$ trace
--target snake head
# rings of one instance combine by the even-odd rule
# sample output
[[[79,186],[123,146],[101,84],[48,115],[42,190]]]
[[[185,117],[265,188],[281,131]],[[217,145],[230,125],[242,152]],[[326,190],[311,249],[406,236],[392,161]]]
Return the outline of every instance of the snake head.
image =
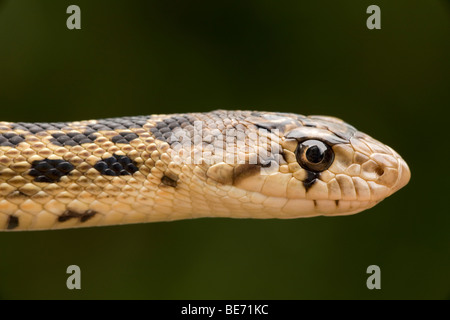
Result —
[[[259,156],[258,165],[241,164],[235,165],[226,175],[224,171],[218,175],[231,177],[226,184],[232,184],[234,188],[245,191],[246,209],[249,214],[270,218],[291,218],[324,215],[331,216],[353,214],[372,207],[407,184],[410,179],[410,171],[406,163],[399,154],[389,147],[341,120],[333,117],[319,116],[303,116],[294,114],[272,113],[254,114],[246,120],[255,125],[258,130],[269,130],[270,134],[266,134],[272,142],[268,149],[273,149],[275,139],[279,138],[279,157],[274,165],[267,165],[273,158]]]
[[[288,190],[288,197],[302,202],[313,200],[313,205],[308,205],[309,209],[306,214],[338,215],[351,214],[370,208],[406,185],[410,179],[410,171],[407,164],[400,155],[391,148],[366,134],[357,130],[352,126],[337,118],[321,116],[309,116],[304,122],[312,121],[309,126],[302,126],[285,133],[282,145],[288,164],[293,170],[293,178],[298,180],[297,187]],[[295,200],[290,207],[284,209],[295,216]]]

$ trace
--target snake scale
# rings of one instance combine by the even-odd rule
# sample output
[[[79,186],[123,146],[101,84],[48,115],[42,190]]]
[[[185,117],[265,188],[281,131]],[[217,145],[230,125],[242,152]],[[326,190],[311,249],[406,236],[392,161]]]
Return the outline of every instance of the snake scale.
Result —
[[[410,172],[406,162],[392,149],[337,118],[324,116],[305,116],[296,114],[276,112],[217,110],[203,113],[168,114],[58,123],[24,123],[0,122],[0,229],[5,231],[54,229],[174,220],[203,217],[259,218],[294,218],[324,215],[331,216],[352,214],[370,208],[408,183]]]

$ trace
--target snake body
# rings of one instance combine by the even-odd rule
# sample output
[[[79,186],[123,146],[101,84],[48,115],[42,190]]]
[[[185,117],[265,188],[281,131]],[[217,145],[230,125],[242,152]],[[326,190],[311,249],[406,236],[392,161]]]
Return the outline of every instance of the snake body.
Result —
[[[404,160],[392,149],[337,118],[321,116],[305,116],[289,113],[217,110],[212,112],[142,116],[59,123],[22,123],[0,122],[0,229],[5,231],[54,229],[174,220],[202,217],[263,218],[292,218],[325,215],[329,216],[351,214],[370,208],[405,185],[409,182],[410,172]]]

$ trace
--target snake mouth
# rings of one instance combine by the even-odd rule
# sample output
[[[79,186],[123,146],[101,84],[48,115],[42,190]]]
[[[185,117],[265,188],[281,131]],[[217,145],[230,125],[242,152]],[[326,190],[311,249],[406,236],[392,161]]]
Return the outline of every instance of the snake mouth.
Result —
[[[283,205],[278,208],[271,208],[274,210],[262,210],[257,212],[260,218],[268,218],[289,219],[304,218],[322,216],[338,216],[351,215],[372,208],[382,200],[357,201],[359,200],[328,200],[324,199],[320,200],[302,199],[291,199],[271,198],[271,203],[283,203]],[[251,214],[247,212],[241,217],[249,217],[255,213]]]

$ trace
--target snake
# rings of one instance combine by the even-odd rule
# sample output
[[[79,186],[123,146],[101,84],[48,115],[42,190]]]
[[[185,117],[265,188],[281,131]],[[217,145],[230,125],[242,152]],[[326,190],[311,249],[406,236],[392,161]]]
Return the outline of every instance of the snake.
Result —
[[[371,208],[406,185],[410,179],[411,173],[405,161],[396,151],[338,118],[329,116],[306,116],[294,113],[235,110],[216,110],[207,112],[160,114],[68,122],[0,122],[0,231],[48,230],[165,221],[208,217],[274,219],[350,215]]]

